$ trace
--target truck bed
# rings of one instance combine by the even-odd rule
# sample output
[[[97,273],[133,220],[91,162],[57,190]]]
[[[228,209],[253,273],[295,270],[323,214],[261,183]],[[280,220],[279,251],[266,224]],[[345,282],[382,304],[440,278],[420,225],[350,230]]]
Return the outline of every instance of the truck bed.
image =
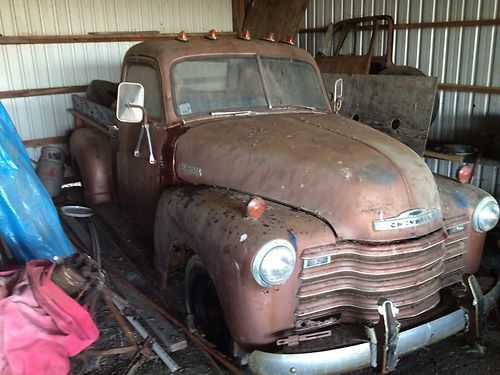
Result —
[[[105,133],[109,134],[111,130],[115,128],[115,112],[110,108],[89,100],[85,96],[84,94],[72,94],[72,100],[73,108],[71,111],[75,117],[81,119],[87,124],[92,126]]]

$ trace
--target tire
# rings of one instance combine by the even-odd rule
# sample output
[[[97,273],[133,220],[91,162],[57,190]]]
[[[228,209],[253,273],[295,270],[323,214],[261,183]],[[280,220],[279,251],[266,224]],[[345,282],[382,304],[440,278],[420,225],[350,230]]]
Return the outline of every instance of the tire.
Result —
[[[402,66],[396,66],[388,68],[380,72],[379,75],[386,75],[407,76],[419,76],[423,77],[427,76],[420,70],[414,67],[401,65]],[[436,117],[439,110],[440,98],[439,93],[436,92],[432,113],[431,120],[431,124],[433,123]]]
[[[86,92],[87,99],[107,107],[109,107],[115,102],[117,98],[117,94],[118,84],[109,81],[101,80],[93,80],[89,85]]]
[[[422,71],[414,67],[401,65],[402,66],[394,66],[386,69],[380,72],[379,75],[387,75],[408,76],[426,76]]]
[[[222,309],[213,283],[206,269],[199,256],[194,255],[189,261],[186,267],[185,278],[186,304],[188,314],[188,319],[191,319],[192,327],[207,338],[211,342],[216,345],[219,350],[226,354],[230,354],[232,342],[231,337],[224,318]]]

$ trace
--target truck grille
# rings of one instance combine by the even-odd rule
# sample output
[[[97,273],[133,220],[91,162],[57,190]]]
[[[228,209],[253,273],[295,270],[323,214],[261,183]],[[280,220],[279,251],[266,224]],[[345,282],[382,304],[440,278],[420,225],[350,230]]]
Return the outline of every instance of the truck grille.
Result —
[[[391,300],[399,309],[398,319],[413,317],[431,309],[440,302],[439,290],[460,280],[463,272],[467,238],[465,231],[451,235],[442,230],[424,237],[408,241],[386,244],[364,243],[349,241],[304,250],[301,257],[303,264],[305,260],[326,257],[331,261],[327,264],[303,269],[299,276],[298,302],[295,313],[297,327],[305,322],[325,317],[334,317],[336,322],[377,321],[379,317],[377,307],[379,299],[384,298]],[[452,220],[445,228],[455,225],[457,220]]]

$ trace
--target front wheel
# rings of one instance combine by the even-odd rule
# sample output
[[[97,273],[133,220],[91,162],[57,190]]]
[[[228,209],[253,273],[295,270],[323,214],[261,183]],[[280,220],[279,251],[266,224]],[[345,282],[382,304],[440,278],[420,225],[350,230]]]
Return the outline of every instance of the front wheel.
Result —
[[[231,350],[231,337],[224,318],[222,308],[213,283],[206,269],[199,256],[195,255],[189,260],[186,269],[185,277],[186,299],[186,305],[188,317],[191,321],[192,328],[202,334],[211,342],[217,346],[223,352],[228,354]]]

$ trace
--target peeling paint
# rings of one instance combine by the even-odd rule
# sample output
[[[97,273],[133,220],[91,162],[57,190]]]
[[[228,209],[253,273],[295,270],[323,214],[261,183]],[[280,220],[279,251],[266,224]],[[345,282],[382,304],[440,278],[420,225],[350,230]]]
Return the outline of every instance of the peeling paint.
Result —
[[[455,191],[453,195],[455,203],[456,204],[458,208],[466,208],[468,207],[468,203],[467,198],[465,195],[458,191]]]

